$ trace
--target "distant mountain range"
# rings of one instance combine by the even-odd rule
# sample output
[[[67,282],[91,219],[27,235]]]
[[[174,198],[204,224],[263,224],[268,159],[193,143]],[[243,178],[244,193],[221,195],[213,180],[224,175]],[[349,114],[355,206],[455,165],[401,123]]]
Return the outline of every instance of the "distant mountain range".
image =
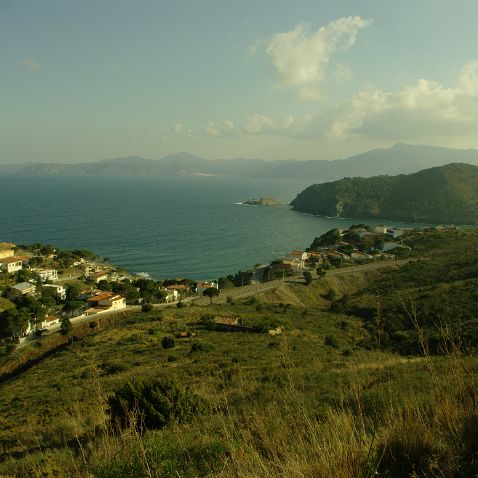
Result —
[[[319,215],[368,219],[372,218],[414,222],[456,224],[478,224],[478,166],[459,163],[455,163],[431,168],[407,175],[389,176],[378,176],[367,178],[345,178],[338,181],[312,185],[300,193],[291,203],[295,210]]]
[[[179,153],[154,160],[134,156],[100,161],[69,164],[55,163],[28,163],[12,165],[0,165],[0,173],[7,174],[52,175],[153,176],[199,176],[203,175],[243,177],[263,179],[296,179],[319,183],[336,180],[345,177],[367,177],[386,174],[391,175],[416,172],[423,169],[455,162],[460,162],[478,165],[478,150],[462,150],[428,146],[413,146],[399,143],[388,149],[376,149],[344,159],[330,161],[326,160],[313,160],[307,161],[285,160],[267,161],[259,159],[225,159],[213,160],[203,159],[188,153]]]

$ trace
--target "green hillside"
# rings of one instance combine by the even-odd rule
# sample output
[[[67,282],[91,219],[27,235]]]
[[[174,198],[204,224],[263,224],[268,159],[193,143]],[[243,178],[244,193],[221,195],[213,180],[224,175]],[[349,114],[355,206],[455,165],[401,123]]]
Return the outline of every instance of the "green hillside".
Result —
[[[299,194],[291,203],[295,210],[321,215],[360,218],[372,218],[416,222],[465,224],[478,224],[478,166],[460,163],[455,163],[423,170],[413,174],[393,176],[377,176],[369,178],[348,178],[328,183],[312,185]]]
[[[346,272],[316,277],[310,285],[295,281],[250,298],[205,306],[168,307],[101,318],[92,329],[88,323],[74,325],[73,340],[49,353],[50,342],[62,337],[40,337],[29,346],[13,352],[0,345],[0,371],[20,359],[22,354],[43,355],[29,368],[0,383],[0,477],[147,478],[181,477],[264,478],[466,478],[478,476],[478,331],[477,326],[478,228],[446,231],[425,230],[407,234],[402,240],[411,247],[414,256],[409,264],[393,262],[389,268]],[[238,318],[242,326],[236,330],[214,326],[216,318]],[[282,326],[280,335],[269,335],[268,328]]]

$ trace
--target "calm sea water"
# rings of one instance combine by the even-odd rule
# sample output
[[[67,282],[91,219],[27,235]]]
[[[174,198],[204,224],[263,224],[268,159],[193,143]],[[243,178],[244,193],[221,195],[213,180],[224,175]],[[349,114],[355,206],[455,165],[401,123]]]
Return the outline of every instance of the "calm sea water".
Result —
[[[335,227],[342,227],[362,221],[346,219],[328,219],[294,212],[285,204],[277,207],[256,207],[236,204],[253,197],[273,196],[286,204],[310,183],[301,181],[254,180],[213,177],[132,178],[78,177],[33,177],[0,175],[0,240],[26,244],[37,242],[54,244],[62,248],[84,248],[89,249],[132,272],[146,272],[155,278],[188,277],[199,279],[212,279],[279,257],[291,249],[307,247],[315,237]],[[370,225],[384,222],[367,220]]]

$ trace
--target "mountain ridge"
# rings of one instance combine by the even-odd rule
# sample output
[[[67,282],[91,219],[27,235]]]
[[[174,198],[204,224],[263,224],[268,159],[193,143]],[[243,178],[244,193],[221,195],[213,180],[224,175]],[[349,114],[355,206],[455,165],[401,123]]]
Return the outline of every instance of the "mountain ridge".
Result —
[[[0,164],[0,173],[7,174],[105,176],[190,176],[203,175],[240,177],[262,179],[297,179],[320,183],[337,180],[347,176],[360,177],[367,177],[386,174],[393,175],[417,172],[430,167],[460,162],[478,165],[478,150],[468,149],[455,149],[421,145],[410,145],[398,143],[387,149],[374,149],[345,158],[333,160],[278,160],[268,161],[261,159],[205,159],[189,153],[183,152],[168,155],[158,159],[145,158],[140,156],[129,156],[102,160],[94,162],[60,163],[47,162],[43,163],[30,162],[16,165],[10,164]]]

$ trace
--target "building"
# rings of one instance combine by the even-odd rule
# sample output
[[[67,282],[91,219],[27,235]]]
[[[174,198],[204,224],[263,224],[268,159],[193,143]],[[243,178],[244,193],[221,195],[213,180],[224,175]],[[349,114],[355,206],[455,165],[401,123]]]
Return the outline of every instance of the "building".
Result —
[[[50,328],[60,323],[60,319],[57,317],[52,315],[48,315],[40,324],[37,324],[37,329],[44,328]]]
[[[87,301],[94,306],[86,311],[86,315],[89,315],[106,311],[122,309],[126,307],[126,302],[125,298],[117,294],[110,292],[103,292],[87,299]]]
[[[9,273],[14,273],[22,269],[23,267],[23,262],[21,258],[13,256],[1,259],[0,260],[0,269]]]
[[[309,257],[307,252],[294,250],[289,252],[285,255],[284,256],[285,261],[289,261],[292,263],[292,267],[295,269],[303,269],[305,266],[305,262],[308,258]]]
[[[101,281],[104,280],[108,280],[108,272],[106,271],[99,271],[88,275],[88,278],[91,279],[97,284]]]
[[[20,297],[36,295],[36,288],[34,284],[27,282],[22,282],[24,283],[19,283],[11,287],[8,294],[11,299],[22,298]]]
[[[47,284],[43,284],[41,288],[42,293],[48,295],[53,296],[61,300],[65,300],[66,298],[66,290],[63,286],[59,285]]]
[[[177,294],[177,299],[174,300],[178,300],[183,296],[189,291],[189,287],[185,285],[181,284],[174,284],[172,285],[166,286],[166,289],[167,293],[173,292],[173,294],[175,290],[178,295]]]
[[[180,296],[178,291],[176,290],[169,290],[165,289],[162,291],[166,294],[165,295],[164,299],[166,303],[170,303],[179,301]]]
[[[58,279],[58,274],[57,270],[53,269],[35,269],[34,271],[40,278],[41,282],[53,281]]]
[[[197,284],[196,291],[197,292],[201,294],[207,289],[212,288],[219,289],[219,285],[217,282],[207,281],[203,281],[205,282],[200,282]]]

